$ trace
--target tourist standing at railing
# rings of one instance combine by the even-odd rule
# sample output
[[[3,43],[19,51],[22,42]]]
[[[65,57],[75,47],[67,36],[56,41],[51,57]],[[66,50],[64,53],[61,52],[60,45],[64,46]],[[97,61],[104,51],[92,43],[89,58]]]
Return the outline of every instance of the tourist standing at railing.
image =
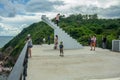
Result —
[[[91,44],[91,36],[89,36],[88,39],[88,46],[92,45]]]
[[[55,18],[57,26],[58,26],[60,14],[57,14],[57,16]]]
[[[28,53],[31,58],[31,48],[33,47],[32,40],[30,35],[29,33],[27,37],[28,47]]]
[[[48,37],[48,45],[50,45],[50,34]]]
[[[105,49],[106,49],[107,39],[105,35],[102,39],[102,48]]]
[[[57,49],[58,43],[58,35],[55,35],[54,45],[54,49]]]
[[[91,45],[90,43],[91,49],[92,50],[94,50],[95,52],[96,42],[96,37],[94,35],[91,39]]]

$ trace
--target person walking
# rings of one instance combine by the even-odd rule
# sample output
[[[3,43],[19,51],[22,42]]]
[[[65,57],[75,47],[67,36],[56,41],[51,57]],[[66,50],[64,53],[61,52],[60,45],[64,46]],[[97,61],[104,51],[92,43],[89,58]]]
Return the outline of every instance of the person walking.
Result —
[[[59,49],[60,47],[60,56],[63,57],[64,55],[63,49],[64,45],[63,47],[63,42],[60,42]]]
[[[92,45],[91,44],[91,36],[89,36],[88,39],[88,46]]]
[[[96,37],[94,35],[91,39],[91,45],[90,43],[91,48],[91,52],[93,49],[95,52],[96,42]]]
[[[28,34],[28,39],[27,37],[28,46],[27,44],[28,48],[28,53],[30,57],[32,57],[31,54],[31,48],[33,47],[32,40],[30,34]]]
[[[50,36],[48,36],[48,45],[50,45]]]
[[[106,47],[107,39],[105,35],[102,39],[102,48],[105,49],[106,49]]]
[[[60,14],[57,14],[57,16],[55,18],[57,26],[58,26]]]
[[[57,49],[58,43],[58,35],[55,35],[54,45],[55,43],[54,49]]]

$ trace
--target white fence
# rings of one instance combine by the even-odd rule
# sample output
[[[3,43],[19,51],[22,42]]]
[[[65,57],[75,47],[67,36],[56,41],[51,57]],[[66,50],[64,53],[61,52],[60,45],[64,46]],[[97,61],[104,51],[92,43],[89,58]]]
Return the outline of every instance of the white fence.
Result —
[[[120,52],[120,40],[112,40],[112,51],[116,51]]]

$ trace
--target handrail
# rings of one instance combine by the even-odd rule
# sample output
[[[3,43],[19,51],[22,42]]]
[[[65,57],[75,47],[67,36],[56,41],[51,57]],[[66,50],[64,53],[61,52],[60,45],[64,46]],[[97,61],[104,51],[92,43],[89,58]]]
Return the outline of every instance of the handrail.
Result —
[[[10,71],[10,75],[9,75],[7,80],[21,80],[25,80],[25,78],[27,74],[26,71],[27,73],[27,68],[26,70],[27,66],[27,64],[28,60],[27,62],[28,58],[28,49],[27,44],[29,43],[26,43],[19,56],[11,72]],[[24,79],[22,79],[22,78],[23,78]]]
[[[55,24],[50,20],[45,16],[47,15],[42,15],[41,19],[43,19],[41,20],[48,24],[51,28],[55,29],[58,28],[56,24]]]

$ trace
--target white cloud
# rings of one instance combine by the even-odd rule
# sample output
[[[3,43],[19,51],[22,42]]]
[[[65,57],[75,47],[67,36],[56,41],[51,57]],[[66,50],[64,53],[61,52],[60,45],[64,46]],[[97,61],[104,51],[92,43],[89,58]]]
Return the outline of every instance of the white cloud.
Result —
[[[24,15],[28,15],[25,13],[35,13],[33,14],[40,13],[44,13],[44,14],[49,12],[50,13],[61,13],[65,14],[78,13],[88,14],[90,13],[91,15],[92,11],[94,13],[99,13],[99,11],[110,8],[112,6],[120,6],[120,0],[111,0],[113,1],[109,0],[26,0],[29,1],[25,4],[19,3],[21,2],[25,2],[24,0],[20,1],[20,0],[15,1],[17,0],[1,0],[0,3],[3,4],[4,4],[4,9],[0,9],[0,13],[1,13],[0,15],[9,17],[13,17],[17,14]],[[10,2],[13,1],[14,1],[14,3]],[[104,13],[103,16],[105,17]],[[79,10],[76,10],[77,9]]]
[[[27,3],[24,4],[20,2],[22,1],[25,2],[25,0],[5,0],[0,0],[0,4],[4,5],[2,9],[0,6],[0,26],[1,24],[0,29],[0,35],[8,35],[8,34],[5,33],[8,31],[9,35],[16,35],[17,34],[25,27],[26,27],[35,22],[37,22],[41,20],[41,15],[45,15],[50,18],[50,19],[55,17],[57,13],[63,14],[66,15],[72,14],[76,13],[89,14],[97,13],[100,17],[111,18],[120,18],[120,0],[27,0]],[[12,1],[13,1],[15,2],[13,3]]]
[[[71,10],[72,7],[74,10],[75,7],[84,6],[85,8],[88,7],[92,7],[92,6],[100,8],[105,8],[103,9],[108,8],[112,6],[119,5],[120,5],[120,1],[118,0],[111,0],[113,1],[107,0],[63,0],[65,5],[57,6],[57,8],[55,9],[60,10],[68,10],[66,11]]]
[[[0,11],[0,13],[3,13],[0,15],[5,16],[11,17],[15,16],[15,8],[13,4],[8,0],[1,0],[0,3],[4,5],[3,9]]]
[[[41,20],[41,16],[38,15],[34,16],[27,16],[23,15],[25,16],[17,15],[15,17],[11,18],[5,17],[1,17],[1,19],[2,19],[0,24],[1,26],[0,30],[2,27],[2,32],[1,30],[0,35],[15,35],[19,33],[23,28],[27,27],[31,24],[35,22],[37,22]],[[6,32],[9,32],[9,34],[4,33]]]
[[[120,3],[120,1],[118,0],[63,0],[65,4],[64,6],[68,6],[69,4],[69,8],[71,5],[71,7],[82,6],[90,6],[88,7],[92,6],[90,5],[102,8],[108,8],[115,5],[119,5]]]
[[[21,31],[16,27],[14,27],[7,25],[6,25],[2,23],[0,23],[0,27],[1,31],[0,32],[0,36],[6,36],[11,35],[15,35]]]
[[[5,23],[13,23],[14,24],[19,23],[23,24],[24,23],[30,23],[31,21],[34,22],[37,20],[38,22],[40,20],[40,16],[34,16],[20,15],[16,15],[15,17],[11,18],[3,18],[2,22]]]
[[[62,13],[65,14],[69,14],[67,15],[76,13],[87,14],[92,14],[97,13],[99,17],[103,17],[106,18],[104,17],[109,18],[107,17],[112,18],[119,18],[120,16],[119,12],[120,14],[120,0],[112,0],[114,1],[106,0],[61,0],[65,2],[64,3],[65,5],[58,6],[54,6],[56,10],[57,13],[57,11]]]
[[[28,2],[26,6],[26,11],[29,12],[34,12],[32,13],[39,12],[52,12],[54,9],[54,5],[59,5],[57,6],[62,5],[63,5],[63,1],[56,1],[42,0],[32,0]]]

